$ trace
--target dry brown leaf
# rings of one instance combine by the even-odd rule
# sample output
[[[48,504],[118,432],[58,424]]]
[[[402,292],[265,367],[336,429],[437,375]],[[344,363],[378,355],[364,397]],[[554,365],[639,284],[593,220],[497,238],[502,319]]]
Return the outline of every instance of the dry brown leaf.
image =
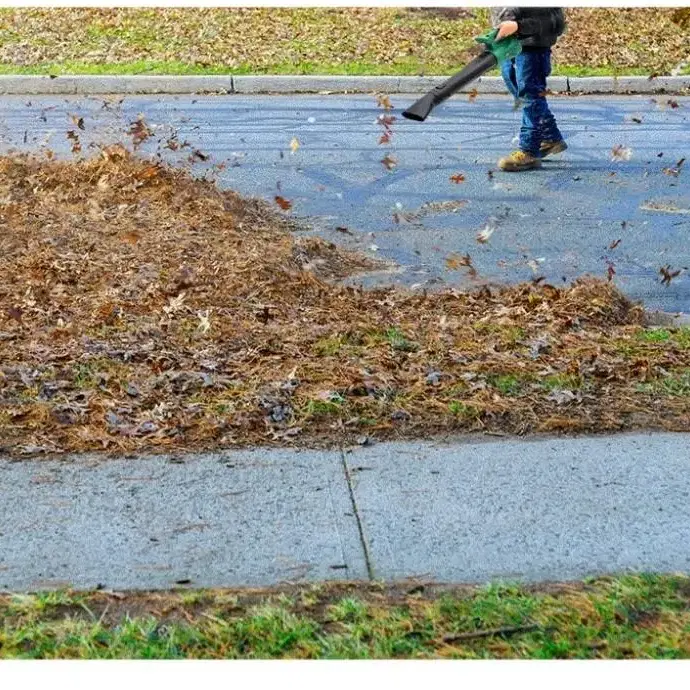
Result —
[[[613,146],[611,153],[611,160],[616,161],[629,161],[632,156],[632,151],[631,149],[620,144]]]
[[[463,267],[468,268],[470,275],[474,276],[478,275],[474,267],[471,258],[469,254],[461,255],[454,253],[447,256],[445,260],[445,265],[448,270],[458,270]]]
[[[126,233],[122,236],[122,240],[127,243],[133,245],[137,244],[137,243],[141,238],[141,234],[134,230],[133,230]]]
[[[607,261],[607,279],[610,283],[616,274],[615,265],[612,261]]]
[[[160,172],[160,167],[157,165],[153,165],[142,168],[142,170],[137,173],[136,178],[141,180],[150,179],[158,176]]]
[[[377,106],[386,109],[384,110],[389,110],[393,109],[393,105],[391,103],[389,95],[377,95]]]
[[[130,124],[129,133],[132,137],[134,148],[137,148],[153,134],[146,123],[143,115],[139,115],[136,121]]]
[[[488,225],[480,231],[476,236],[476,241],[481,244],[486,244],[494,232],[496,228],[492,225]]]
[[[459,184],[465,182],[465,175],[460,173],[456,173],[458,174],[451,175],[449,179],[452,183]]]
[[[392,170],[397,166],[398,162],[396,158],[389,154],[387,154],[381,161],[381,162],[387,170]]]
[[[79,137],[75,131],[69,130],[66,135],[68,139],[72,141],[71,149],[73,153],[77,153],[81,152],[82,148]]]
[[[665,266],[667,267],[661,267],[659,272],[662,277],[661,285],[665,285],[669,286],[674,278],[680,275],[681,271],[680,269],[678,270],[672,271],[670,265]]]
[[[382,114],[378,116],[377,121],[381,125],[388,130],[390,129],[393,123],[396,119],[396,117],[391,115],[386,115]]]
[[[290,210],[292,207],[292,202],[279,195],[275,195],[274,199],[277,205],[283,210]]]
[[[210,155],[203,152],[197,149],[194,149],[190,157],[192,161],[198,160],[204,162],[210,159]]]

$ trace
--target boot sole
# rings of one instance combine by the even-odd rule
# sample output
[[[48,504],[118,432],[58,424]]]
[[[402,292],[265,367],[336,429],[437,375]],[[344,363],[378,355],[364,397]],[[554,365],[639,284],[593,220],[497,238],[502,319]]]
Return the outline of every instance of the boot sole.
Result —
[[[564,142],[557,145],[543,153],[541,153],[541,159],[545,158],[549,156],[556,155],[561,153],[568,149],[568,145]]]
[[[532,163],[521,166],[515,166],[503,167],[499,166],[499,169],[504,172],[520,172],[537,169],[541,168],[541,164],[539,162],[535,163]]]

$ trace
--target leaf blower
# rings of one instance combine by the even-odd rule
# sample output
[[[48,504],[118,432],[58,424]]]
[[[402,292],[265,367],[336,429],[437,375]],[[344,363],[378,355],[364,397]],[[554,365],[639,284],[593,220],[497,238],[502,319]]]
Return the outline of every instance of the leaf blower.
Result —
[[[507,37],[499,41],[496,40],[497,28],[492,30],[474,40],[484,45],[485,49],[483,53],[474,59],[459,72],[451,77],[443,83],[437,86],[402,113],[403,117],[416,121],[424,121],[435,107],[446,100],[456,92],[505,60],[516,57],[523,49],[520,40],[514,36]]]

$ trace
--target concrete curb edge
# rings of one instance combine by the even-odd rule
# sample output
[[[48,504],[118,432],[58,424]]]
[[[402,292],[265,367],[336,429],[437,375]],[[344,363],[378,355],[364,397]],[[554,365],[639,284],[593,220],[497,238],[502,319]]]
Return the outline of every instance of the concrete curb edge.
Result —
[[[385,76],[249,75],[160,76],[146,75],[81,75],[52,77],[45,75],[0,75],[0,95],[81,95],[114,94],[194,94],[212,93],[217,94],[370,93],[380,92],[389,94],[423,93],[447,78],[442,76]],[[599,77],[552,77],[547,84],[552,92],[564,94],[690,94],[690,75],[648,78],[643,76]],[[504,93],[505,89],[501,77],[482,77],[462,92],[475,90],[480,94]]]

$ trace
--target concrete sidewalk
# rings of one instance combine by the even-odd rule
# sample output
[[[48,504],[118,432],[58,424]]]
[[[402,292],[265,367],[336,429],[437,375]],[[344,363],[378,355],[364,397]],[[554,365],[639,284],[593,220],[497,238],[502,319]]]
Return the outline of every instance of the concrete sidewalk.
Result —
[[[690,434],[634,434],[608,437],[512,440],[466,439],[451,443],[391,443],[345,451],[250,450],[184,457],[138,457],[110,460],[94,457],[0,463],[0,589],[23,591],[56,587],[132,589],[161,589],[173,587],[265,586],[288,581],[305,581],[421,578],[441,582],[483,582],[494,579],[538,581],[561,580],[629,570],[690,572]]]

